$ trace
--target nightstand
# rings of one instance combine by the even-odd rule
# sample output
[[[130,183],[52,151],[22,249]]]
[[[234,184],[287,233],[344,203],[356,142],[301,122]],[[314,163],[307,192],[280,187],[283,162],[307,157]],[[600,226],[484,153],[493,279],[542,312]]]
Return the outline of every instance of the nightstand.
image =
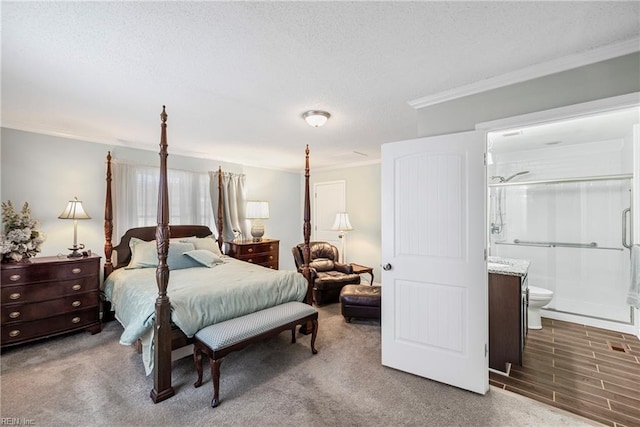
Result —
[[[267,239],[263,239],[259,242],[247,241],[238,241],[225,242],[225,253],[231,257],[251,263],[274,269],[278,269],[279,253],[279,240]]]
[[[0,264],[1,274],[0,288],[1,292],[1,347],[7,347],[73,331],[86,330],[94,334],[101,331],[99,303],[99,278],[100,256],[92,255],[80,258],[42,257],[33,258],[26,262]]]

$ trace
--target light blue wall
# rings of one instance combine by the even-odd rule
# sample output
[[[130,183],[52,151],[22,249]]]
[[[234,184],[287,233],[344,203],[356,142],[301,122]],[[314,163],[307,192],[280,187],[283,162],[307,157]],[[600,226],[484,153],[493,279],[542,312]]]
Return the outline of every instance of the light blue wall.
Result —
[[[331,181],[344,180],[346,184],[346,208],[354,230],[349,232],[347,236],[347,247],[348,257],[347,261],[369,266],[374,268],[374,278],[376,282],[380,282],[381,232],[381,201],[380,197],[381,191],[381,164],[377,164],[327,170],[312,170],[310,174],[310,187],[313,191],[313,186],[318,183]]]
[[[81,200],[91,219],[78,222],[78,242],[103,256],[104,236],[104,218],[106,154],[110,149],[114,158],[147,165],[159,165],[159,157],[157,152],[100,144],[2,128],[0,146],[0,201],[10,200],[19,208],[26,200],[30,204],[33,218],[39,219],[47,239],[42,248],[42,255],[46,256],[69,253],[67,249],[73,242],[73,222],[57,219],[69,200],[76,196]],[[302,238],[301,223],[302,201],[300,191],[301,174],[269,170],[212,160],[173,155],[169,146],[168,167],[177,169],[199,171],[215,170],[221,165],[224,171],[243,172],[247,175],[247,190],[250,197],[270,201],[271,218],[265,222],[268,237],[281,239],[280,269],[295,269],[289,248]],[[120,236],[114,236],[115,242]]]

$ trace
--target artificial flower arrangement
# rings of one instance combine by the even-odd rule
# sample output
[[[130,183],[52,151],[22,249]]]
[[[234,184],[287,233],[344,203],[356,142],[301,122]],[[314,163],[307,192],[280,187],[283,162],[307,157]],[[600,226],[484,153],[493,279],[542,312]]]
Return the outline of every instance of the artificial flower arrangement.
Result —
[[[7,202],[2,202],[2,212],[3,232],[0,236],[0,245],[3,262],[18,262],[33,257],[41,251],[41,245],[45,241],[45,237],[38,229],[40,225],[39,221],[31,219],[31,214],[29,206],[26,201],[18,214],[11,201]]]

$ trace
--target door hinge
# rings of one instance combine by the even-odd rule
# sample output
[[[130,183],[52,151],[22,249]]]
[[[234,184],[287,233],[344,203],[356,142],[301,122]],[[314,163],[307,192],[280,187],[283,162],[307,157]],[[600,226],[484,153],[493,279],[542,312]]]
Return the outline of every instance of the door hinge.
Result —
[[[485,349],[485,356],[484,354],[485,358],[486,358],[488,354],[488,346],[485,342],[484,351]]]
[[[484,260],[487,261],[487,250],[485,247],[484,252]]]
[[[487,166],[487,154],[485,151],[484,156],[484,166]]]

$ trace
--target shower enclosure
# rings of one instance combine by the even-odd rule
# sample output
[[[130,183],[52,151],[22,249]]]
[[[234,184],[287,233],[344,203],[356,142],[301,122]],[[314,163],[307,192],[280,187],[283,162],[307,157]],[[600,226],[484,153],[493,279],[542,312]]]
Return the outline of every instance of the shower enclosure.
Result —
[[[610,175],[606,176],[504,183],[490,184],[490,195],[496,212],[490,216],[497,221],[495,226],[491,226],[492,253],[505,258],[530,259],[529,285],[553,290],[555,296],[546,309],[615,322],[632,323],[632,311],[626,300],[630,278],[629,241],[630,237],[631,175]]]
[[[638,107],[521,128],[488,132],[488,230],[490,255],[529,260],[528,285],[551,290],[555,293],[550,304],[543,309],[542,316],[573,321],[624,331],[634,324],[634,311],[627,301],[630,282],[630,251],[632,236],[632,204],[634,137],[634,128],[638,130]]]

